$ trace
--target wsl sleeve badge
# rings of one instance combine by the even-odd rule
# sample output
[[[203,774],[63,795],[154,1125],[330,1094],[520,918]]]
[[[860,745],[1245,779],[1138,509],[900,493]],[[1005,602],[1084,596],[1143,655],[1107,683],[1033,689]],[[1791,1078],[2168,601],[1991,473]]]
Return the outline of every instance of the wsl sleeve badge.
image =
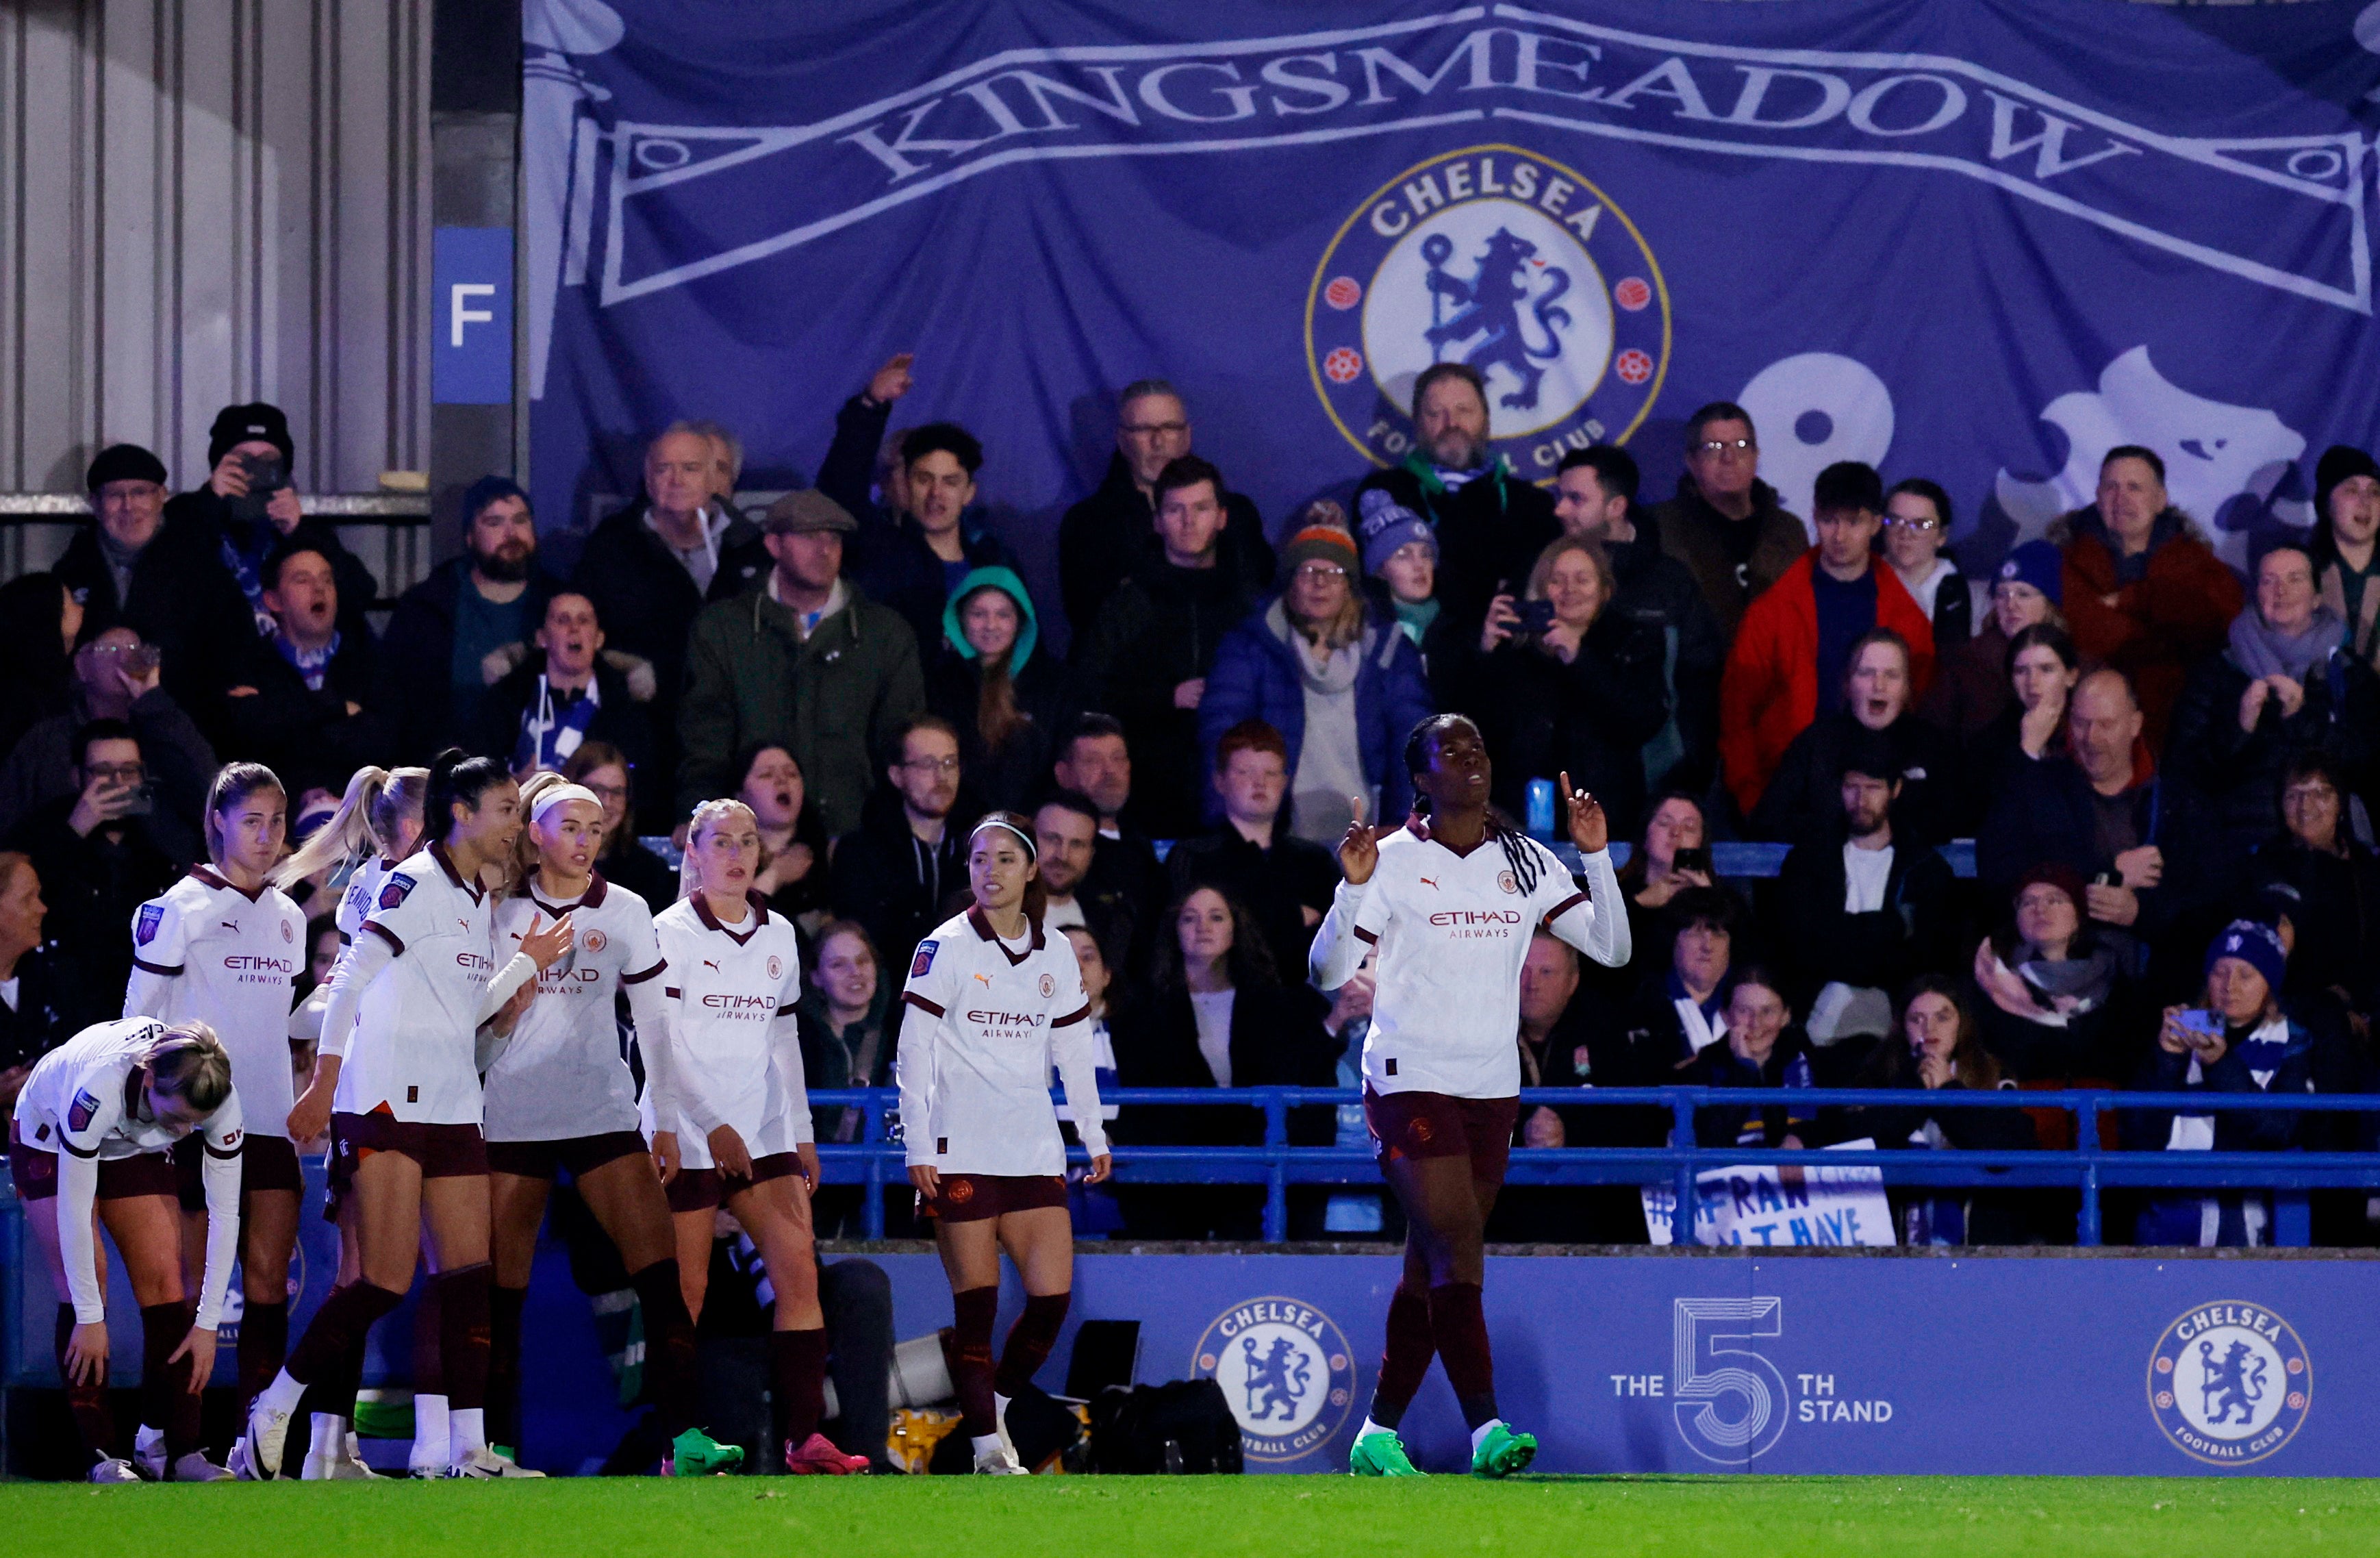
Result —
[[[136,943],[145,947],[154,940],[162,925],[164,907],[155,903],[144,903],[139,909],[136,926]]]
[[[2279,1316],[2258,1304],[2224,1300],[2194,1308],[2168,1326],[2152,1351],[2147,1387],[2152,1414],[2169,1441],[2191,1458],[2214,1465],[2235,1467],[2259,1462],[2281,1449],[2301,1426],[2311,1407],[2311,1362],[2301,1337]]]
[[[394,910],[400,907],[416,886],[415,880],[400,872],[391,874],[381,888],[376,907],[382,910]]]
[[[1598,442],[1624,442],[1648,413],[1665,377],[1670,337],[1670,300],[1658,263],[1642,233],[1599,188],[1572,168],[1512,145],[1478,145],[1421,162],[1371,193],[1345,220],[1324,252],[1311,280],[1305,313],[1308,370],[1331,421],[1376,464],[1395,465],[1413,449],[1412,384],[1422,371],[1439,362],[1463,362],[1482,372],[1489,391],[1493,446],[1524,480],[1550,480],[1563,453]]]
[[[1342,1333],[1325,1313],[1292,1297],[1265,1296],[1244,1302],[1218,1316],[1199,1340],[1193,1355],[1193,1377],[1216,1380],[1242,1431],[1245,1456],[1273,1470],[1311,1470],[1319,1467],[1349,1418],[1357,1383],[1353,1353]]]

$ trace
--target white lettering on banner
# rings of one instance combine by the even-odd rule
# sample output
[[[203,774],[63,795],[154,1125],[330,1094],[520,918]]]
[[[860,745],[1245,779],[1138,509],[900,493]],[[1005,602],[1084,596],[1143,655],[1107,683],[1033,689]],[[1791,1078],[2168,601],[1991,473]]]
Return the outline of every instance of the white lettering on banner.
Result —
[[[1769,1246],[1774,1247],[1893,1246],[1897,1240],[1879,1168],[1812,1164],[1789,1178],[1774,1165],[1743,1165],[1704,1171],[1697,1175],[1694,1243],[1704,1246]],[[1675,1194],[1670,1185],[1645,1186],[1640,1193],[1651,1244],[1665,1246],[1673,1242]],[[1838,1144],[1844,1150],[1873,1150],[1872,1139]]]
[[[1680,1436],[1698,1455],[1722,1464],[1741,1465],[1775,1448],[1790,1421],[1816,1426],[1882,1426],[1896,1419],[1893,1401],[1839,1392],[1835,1373],[1798,1372],[1789,1381],[1762,1345],[1783,1335],[1783,1300],[1777,1296],[1731,1297],[1682,1296],[1672,1300],[1673,1353],[1671,1376],[1611,1373],[1613,1395],[1621,1399],[1668,1397]]]
[[[1497,3],[1381,25],[1261,39],[1010,49],[815,124],[732,128],[606,120],[605,98],[582,98],[606,154],[595,200],[609,206],[601,300],[613,305],[785,251],[976,176],[1032,161],[1233,153],[1498,120],[1568,134],[1755,159],[1881,165],[1961,177],[2228,274],[2360,312],[2371,312],[2370,253],[2361,186],[2367,151],[2354,129],[2241,140],[2171,135],[2124,120],[1971,61],[1934,54],[1741,47],[1640,33]],[[628,206],[667,205],[678,186],[735,174],[808,192],[816,204],[782,230],[697,254],[667,248],[629,274],[628,231],[710,231],[704,222],[624,222]],[[1404,199],[1374,204],[1366,220],[1388,238],[1463,192],[1419,181]],[[2273,200],[2245,201],[2241,180],[2295,202],[2300,222],[2275,222]],[[458,335],[468,311],[456,296],[453,327]]]

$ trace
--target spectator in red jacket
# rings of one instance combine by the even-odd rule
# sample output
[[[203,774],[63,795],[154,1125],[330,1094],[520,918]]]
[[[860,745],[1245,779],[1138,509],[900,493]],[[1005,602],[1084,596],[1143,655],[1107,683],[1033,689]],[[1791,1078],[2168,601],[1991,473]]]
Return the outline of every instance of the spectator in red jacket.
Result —
[[[2124,671],[2139,694],[2150,751],[2161,755],[2172,709],[2191,667],[2224,645],[2229,626],[2244,605],[2240,583],[2182,512],[2169,505],[2161,456],[2144,446],[2119,445],[2103,458],[2095,504],[2064,517],[2051,534],[2064,548],[2063,602],[2075,642],[2085,659]]]
[[[1726,785],[1745,814],[1753,811],[1792,740],[1820,714],[1843,708],[1849,655],[1862,637],[1879,627],[1895,631],[1910,646],[1911,696],[1921,695],[1932,676],[1934,643],[1929,619],[1891,568],[1876,566],[1872,548],[1880,526],[1884,501],[1880,479],[1872,467],[1841,461],[1821,471],[1814,487],[1813,507],[1820,539],[1745,611],[1722,679],[1719,740]]]

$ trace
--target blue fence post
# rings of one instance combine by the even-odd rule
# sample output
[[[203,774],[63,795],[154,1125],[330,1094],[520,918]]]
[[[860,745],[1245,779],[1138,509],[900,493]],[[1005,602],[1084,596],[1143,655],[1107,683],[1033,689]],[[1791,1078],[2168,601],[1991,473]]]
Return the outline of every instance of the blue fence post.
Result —
[[[2083,1094],[2075,1110],[2077,1127],[2076,1148],[2082,1157],[2080,1211],[2078,1216],[2078,1245],[2095,1248],[2102,1243],[2101,1206],[2097,1159],[2100,1151],[2099,1111],[2101,1097],[2097,1093]]]
[[[1264,1095],[1268,1160],[1268,1188],[1263,1230],[1264,1241],[1276,1244],[1286,1242],[1286,1103],[1279,1089],[1268,1089]]]
[[[1675,1202],[1672,1214],[1672,1243],[1682,1248],[1694,1244],[1697,1177],[1691,1159],[1682,1159],[1675,1171]],[[1692,1095],[1684,1090],[1671,1091],[1674,1123],[1671,1145],[1675,1148],[1694,1148],[1696,1144]]]
[[[2276,1190],[2273,1194],[2273,1244],[2277,1247],[2302,1248],[2311,1245],[2311,1212],[2309,1194],[2302,1190]]]
[[[884,1107],[878,1093],[871,1089],[868,1099],[863,1105],[863,1139],[870,1148],[865,1169],[865,1204],[863,1211],[863,1228],[866,1237],[873,1242],[884,1238],[885,1211],[882,1191],[884,1183]]]

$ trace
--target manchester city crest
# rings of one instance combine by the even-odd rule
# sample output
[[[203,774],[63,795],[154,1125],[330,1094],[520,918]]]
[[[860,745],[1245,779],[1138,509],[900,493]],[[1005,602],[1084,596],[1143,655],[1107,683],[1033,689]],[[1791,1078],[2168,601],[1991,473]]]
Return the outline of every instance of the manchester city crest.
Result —
[[[2175,1446],[2195,1459],[2216,1465],[2239,1466],[2259,1461],[2277,1452],[2302,1425],[2311,1405],[2311,1368],[2305,1346],[2292,1328],[2268,1308],[2244,1301],[2223,1301],[2194,1308],[2168,1326],[2152,1353],[2148,1379],[2149,1401],[2157,1424]]]
[[[1212,1378],[1220,1385],[1242,1433],[1246,1458],[1271,1463],[1298,1461],[1325,1448],[1346,1422],[1354,1401],[1356,1381],[1352,1350],[1338,1327],[1323,1313],[1294,1299],[1269,1296],[1240,1304],[1218,1318],[1199,1340],[1193,1358],[1193,1378]]]
[[[1598,442],[1624,442],[1649,411],[1666,373],[1670,330],[1670,298],[1653,253],[1634,224],[1596,186],[1572,168],[1514,146],[1489,144],[1445,153],[1415,165],[1377,190],[1342,224],[1316,268],[1306,306],[1306,345],[1312,379],[1335,426],[1367,456],[1383,465],[1400,462],[1413,446],[1412,386],[1421,371],[1439,362],[1463,362],[1481,372],[1488,391],[1494,447],[1526,480],[1549,480],[1565,451]]]

